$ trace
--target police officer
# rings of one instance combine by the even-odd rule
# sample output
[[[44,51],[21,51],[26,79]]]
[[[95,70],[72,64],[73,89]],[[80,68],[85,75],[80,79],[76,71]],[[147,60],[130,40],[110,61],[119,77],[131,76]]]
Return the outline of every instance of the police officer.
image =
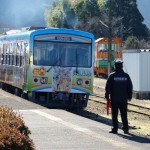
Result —
[[[120,110],[123,127],[124,128],[122,128],[125,134],[128,134],[129,132],[128,122],[127,115],[127,107],[128,101],[131,101],[132,97],[132,88],[133,90],[132,82],[128,74],[123,71],[123,61],[121,60],[116,60],[115,63],[115,68],[114,72],[110,74],[106,83],[105,92],[105,96],[106,100],[111,100],[112,114],[112,123],[113,127],[111,131],[109,132],[112,133],[117,134],[118,130],[118,110]]]

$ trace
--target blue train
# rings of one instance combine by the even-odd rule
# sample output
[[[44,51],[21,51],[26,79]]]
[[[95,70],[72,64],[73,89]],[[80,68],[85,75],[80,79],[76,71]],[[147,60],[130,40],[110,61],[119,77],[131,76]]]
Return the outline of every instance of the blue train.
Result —
[[[2,87],[2,89],[10,91],[16,95],[24,97],[36,102],[37,103],[41,103],[46,106],[50,106],[54,104],[65,107],[77,108],[86,108],[89,96],[93,91],[93,83],[94,47],[94,36],[90,33],[85,32],[76,30],[68,29],[48,28],[43,29],[21,30],[15,32],[8,32],[8,34],[0,36],[0,80]]]

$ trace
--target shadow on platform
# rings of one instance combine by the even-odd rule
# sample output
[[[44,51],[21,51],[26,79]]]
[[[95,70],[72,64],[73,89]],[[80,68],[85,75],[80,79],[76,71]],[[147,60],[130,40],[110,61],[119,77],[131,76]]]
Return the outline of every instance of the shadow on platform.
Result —
[[[78,110],[80,111],[71,112],[74,113],[83,117],[96,121],[101,123],[106,124],[110,126],[112,126],[112,120],[99,115],[88,111],[86,110]],[[150,138],[148,137],[146,137],[142,135],[137,135],[132,133],[126,134],[122,134],[118,133],[118,137],[119,136],[126,139],[140,143],[150,143]],[[119,129],[122,129],[122,124],[123,123],[119,122]],[[136,130],[137,128],[129,126],[129,129]]]
[[[145,143],[149,144],[150,142],[150,138],[142,136],[143,135],[138,135],[132,133],[126,134],[128,135],[124,134],[119,134],[117,135],[125,139],[129,139],[128,140],[140,143]]]

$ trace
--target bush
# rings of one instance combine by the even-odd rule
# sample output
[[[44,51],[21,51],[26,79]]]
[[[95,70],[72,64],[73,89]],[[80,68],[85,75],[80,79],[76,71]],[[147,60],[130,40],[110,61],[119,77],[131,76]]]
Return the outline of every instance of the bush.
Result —
[[[25,126],[25,124],[21,115],[20,114],[13,111],[12,108],[10,108],[6,106],[0,106],[0,150],[35,150],[33,142],[29,137],[29,133],[30,135],[31,133],[27,126]]]

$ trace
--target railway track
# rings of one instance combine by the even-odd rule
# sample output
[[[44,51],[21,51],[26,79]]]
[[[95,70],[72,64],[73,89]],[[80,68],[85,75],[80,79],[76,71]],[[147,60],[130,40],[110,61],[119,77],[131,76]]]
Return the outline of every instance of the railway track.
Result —
[[[142,115],[149,117],[150,117],[150,108],[138,105],[134,104],[128,103],[128,112],[130,112]],[[106,102],[104,97],[96,94],[92,94],[89,99],[89,100],[94,102],[97,103],[101,104],[106,105]],[[96,100],[96,98],[99,98],[99,100]]]

